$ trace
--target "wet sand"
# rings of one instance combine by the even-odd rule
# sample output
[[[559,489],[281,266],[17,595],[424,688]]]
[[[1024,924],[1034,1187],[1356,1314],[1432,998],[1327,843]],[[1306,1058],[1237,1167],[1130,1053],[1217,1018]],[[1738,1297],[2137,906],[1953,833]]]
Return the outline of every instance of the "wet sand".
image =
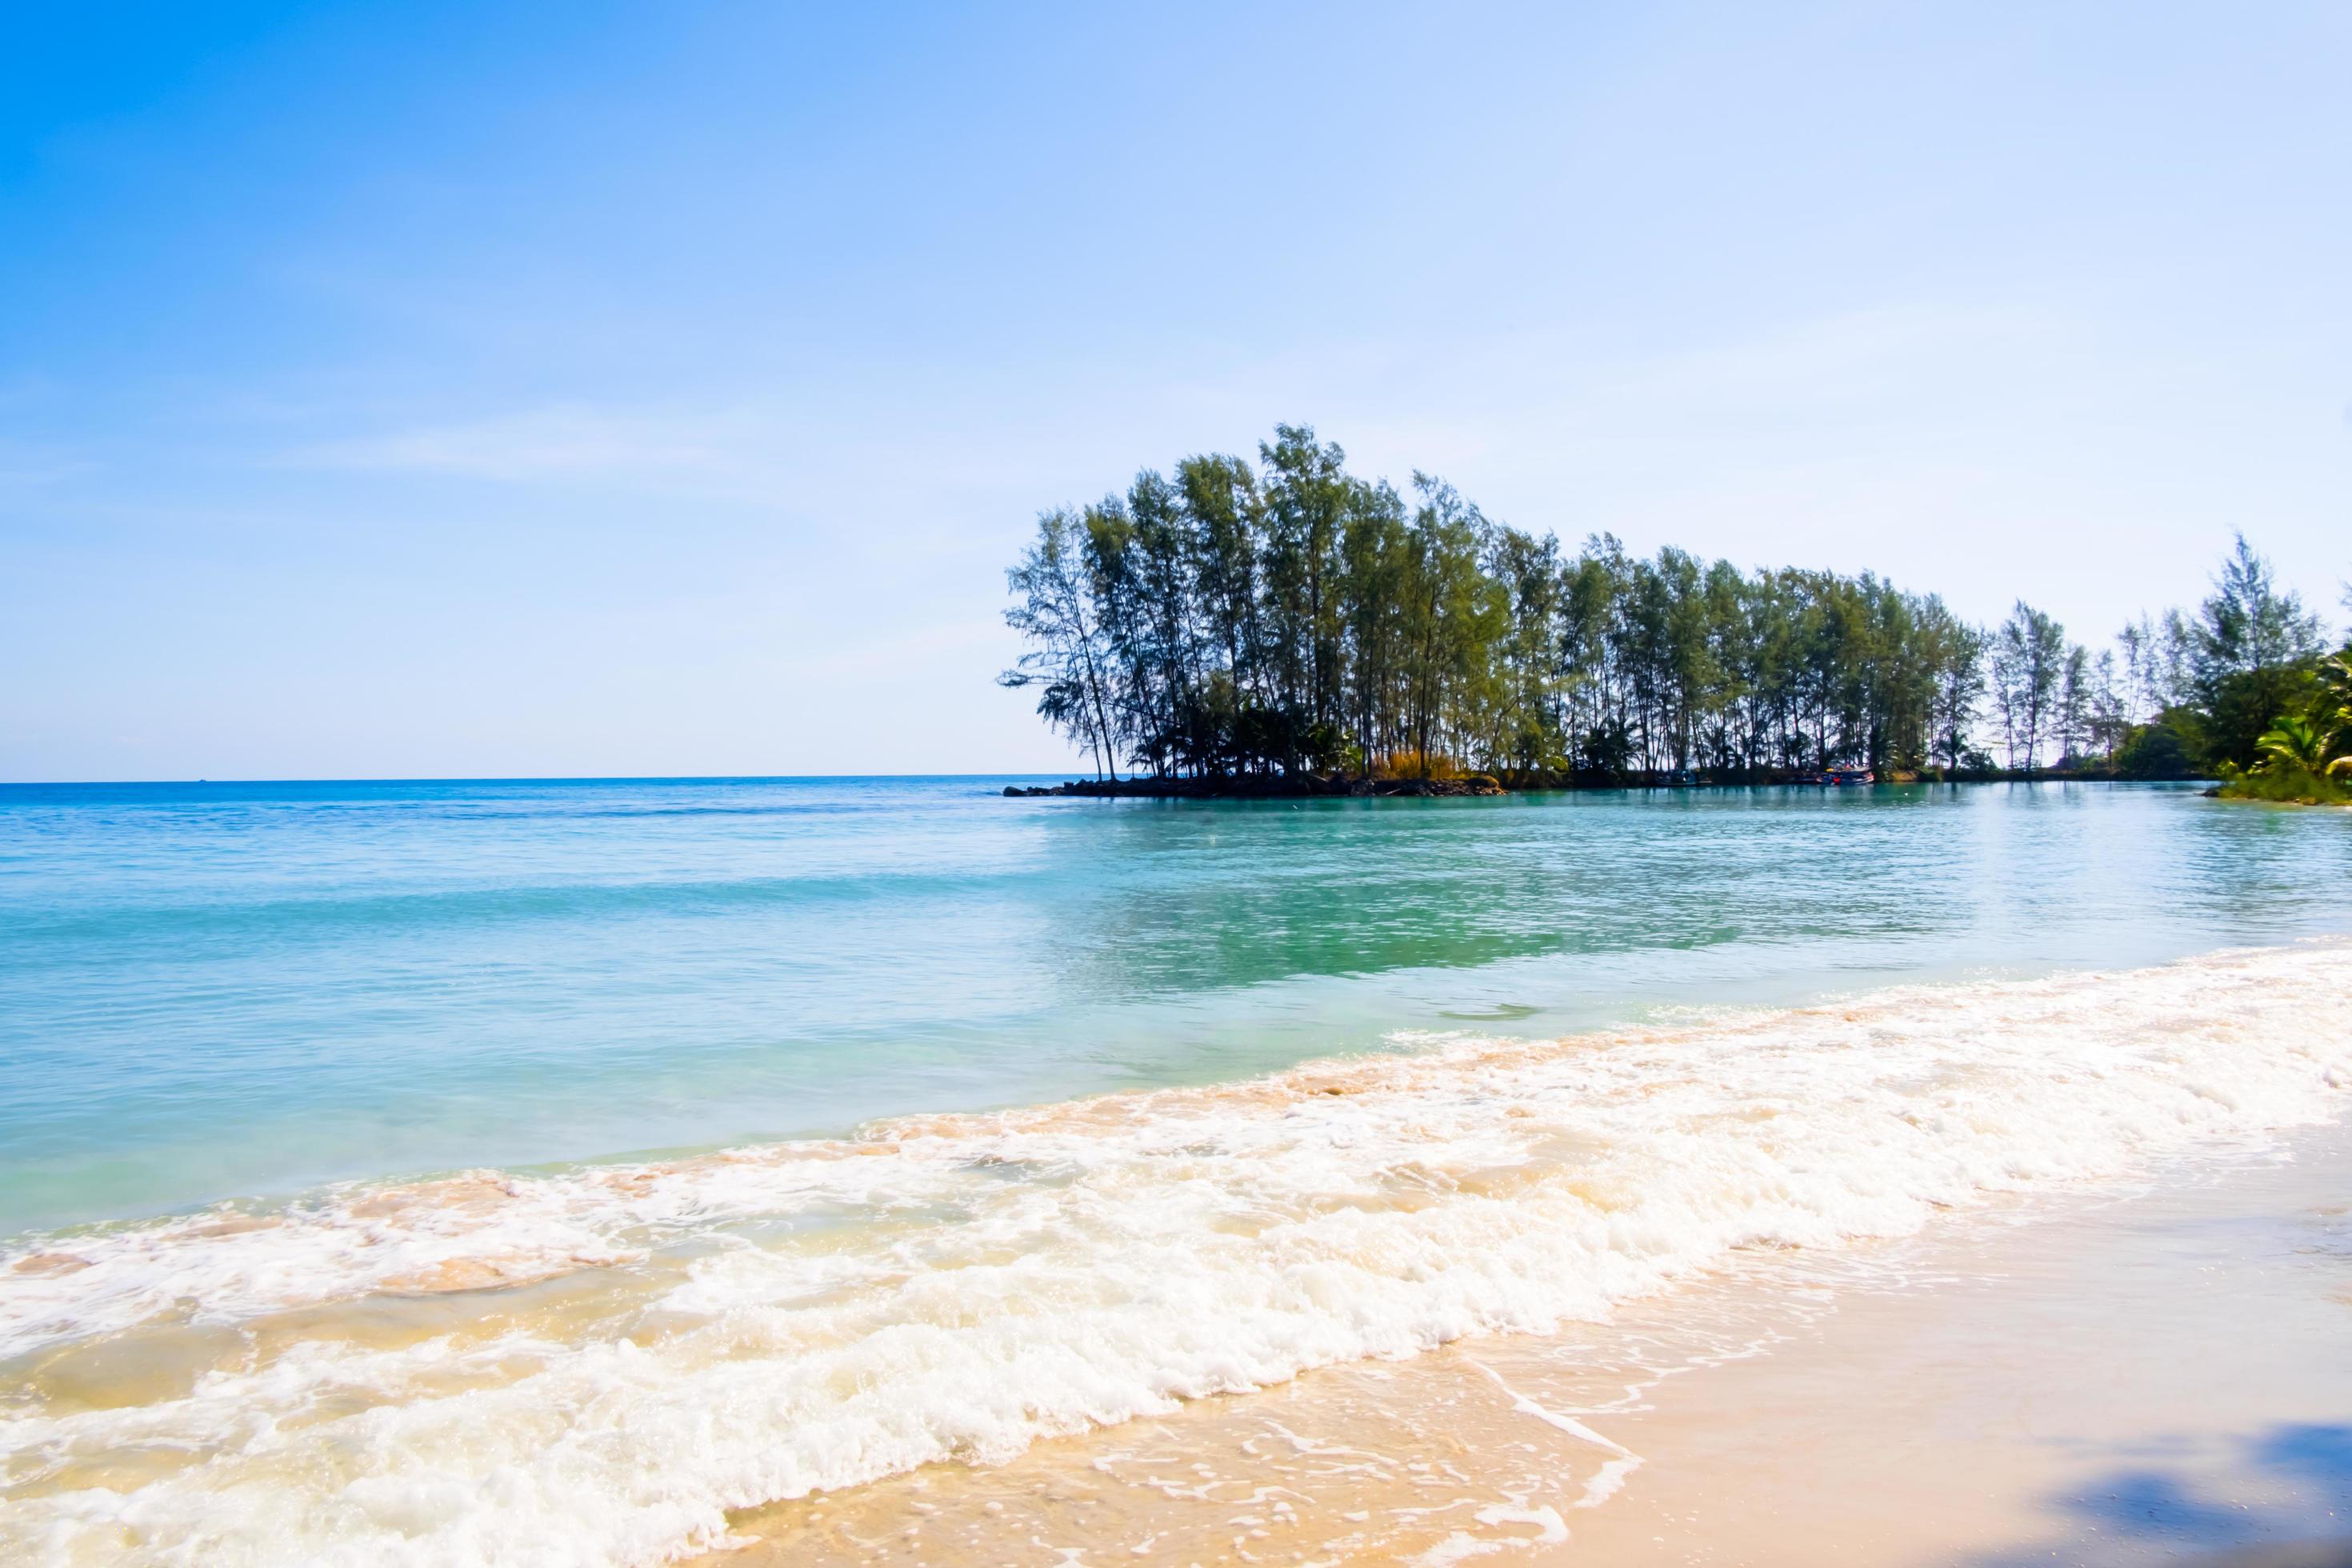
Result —
[[[2265,1568],[2352,1563],[2352,1133],[2332,1127],[2236,1155],[2175,1163],[2141,1187],[2057,1195],[1955,1215],[1916,1238],[1834,1255],[1749,1254],[1702,1283],[1621,1310],[1614,1323],[1555,1335],[1474,1339],[1410,1361],[1335,1366],[1257,1394],[1197,1401],[1171,1416],[1045,1443],[998,1468],[942,1467],[737,1516],[738,1548],[702,1560],[732,1568],[829,1563],[1527,1563],[2105,1564],[2198,1561]]]
[[[1853,1291],[1770,1355],[1685,1379],[1610,1430],[1654,1460],[1617,1502],[1589,1516],[1558,1560],[1773,1564],[1807,1563],[2131,1563],[2188,1560],[2352,1562],[2352,1138],[2337,1128],[2296,1141],[2294,1163],[2243,1166],[2001,1234],[1932,1237],[1918,1250],[1950,1279],[1929,1289]],[[2333,1536],[2340,1544],[2314,1555],[2277,1550]]]
[[[1891,990],[1803,1008],[1717,1011],[1543,1043],[1468,1037],[1239,1082],[875,1124],[850,1140],[750,1147],[670,1162],[330,1190],[301,1205],[98,1229],[0,1261],[0,1319],[26,1351],[0,1367],[0,1561],[656,1563],[733,1542],[738,1568],[773,1563],[1606,1561],[1987,1561],[2047,1547],[2113,1556],[2281,1541],[2329,1529],[2344,1399],[2339,1212],[2352,1148],[2326,1131],[2352,1081],[2344,949],[2326,943],[2209,955],[2147,971]]]

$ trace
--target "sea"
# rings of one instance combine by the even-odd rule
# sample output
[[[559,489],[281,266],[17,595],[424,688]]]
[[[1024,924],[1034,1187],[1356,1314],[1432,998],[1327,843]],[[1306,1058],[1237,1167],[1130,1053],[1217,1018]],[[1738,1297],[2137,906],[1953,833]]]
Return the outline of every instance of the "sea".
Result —
[[[0,1561],[63,1563],[652,1563],[736,1545],[752,1511],[914,1475],[984,1472],[1031,1449],[1353,1365],[1389,1365],[1489,1336],[1549,1334],[1692,1293],[1762,1254],[1857,1255],[1969,1210],[2095,1189],[2336,1121],[2352,1097],[2352,814],[2215,802],[2189,786],[2068,783],[1583,792],[1453,800],[1178,801],[1008,798],[992,777],[0,785]]]

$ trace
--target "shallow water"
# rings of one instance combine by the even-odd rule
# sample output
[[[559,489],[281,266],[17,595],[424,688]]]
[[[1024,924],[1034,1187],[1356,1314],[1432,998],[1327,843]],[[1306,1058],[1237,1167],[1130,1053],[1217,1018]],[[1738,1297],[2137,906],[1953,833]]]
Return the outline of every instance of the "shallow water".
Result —
[[[844,1130],[874,1115],[1034,1102],[1105,1089],[1230,1079],[1428,1029],[1549,1036],[1672,1005],[1778,1001],[1896,981],[2133,963],[2346,925],[2352,837],[2345,819],[2222,805],[2178,789],[2059,785],[1580,795],[1483,801],[1230,804],[1003,800],[991,780],[881,780],[0,787],[0,1231],[173,1210],[221,1196],[291,1194],[329,1180],[488,1164],[526,1165]]]
[[[2352,988],[2352,818],[2229,807],[2175,790],[2050,786],[1252,805],[1002,800],[971,781],[13,790],[0,807],[5,1168],[17,1238],[0,1246],[0,1553],[77,1562],[644,1562],[718,1541],[731,1511],[950,1460],[1007,1460],[1037,1439],[1503,1331],[1554,1332],[1767,1250],[1908,1235],[1941,1211],[2075,1189],[2339,1115],[2352,1076],[2340,999]]]

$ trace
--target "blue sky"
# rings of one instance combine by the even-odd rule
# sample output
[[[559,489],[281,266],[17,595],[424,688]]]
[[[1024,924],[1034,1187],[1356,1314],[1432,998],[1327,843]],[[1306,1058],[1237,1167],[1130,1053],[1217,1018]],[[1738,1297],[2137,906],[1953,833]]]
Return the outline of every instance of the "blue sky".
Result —
[[[166,5],[17,7],[0,62],[0,778],[1059,770],[1067,755],[990,676],[1015,652],[999,620],[1003,570],[1043,505],[1087,500],[1190,451],[1247,449],[1278,420],[1310,421],[1370,472],[1436,471],[1518,525],[1772,563],[1875,569],[1989,619],[2022,593],[2091,638],[2137,609],[2191,600],[2240,526],[2337,626],[2352,550],[2352,8],[2333,5],[831,7]]]

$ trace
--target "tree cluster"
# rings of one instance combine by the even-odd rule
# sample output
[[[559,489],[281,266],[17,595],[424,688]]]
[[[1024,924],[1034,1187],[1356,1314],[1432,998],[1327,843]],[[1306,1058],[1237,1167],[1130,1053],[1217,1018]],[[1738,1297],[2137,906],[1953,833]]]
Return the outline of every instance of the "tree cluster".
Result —
[[[1123,767],[1153,776],[1436,776],[1472,768],[1511,779],[1628,781],[1701,773],[1718,782],[1764,781],[1843,764],[1890,770],[1990,771],[1995,745],[2011,769],[2138,766],[2179,773],[2255,753],[2268,724],[2311,679],[2320,631],[2242,541],[2200,612],[2137,621],[2095,658],[2026,604],[1990,632],[1968,625],[1934,595],[1906,593],[1873,574],[1741,568],[1669,548],[1646,560],[1598,534],[1570,556],[1557,541],[1493,521],[1445,483],[1416,472],[1408,493],[1348,472],[1342,451],[1303,426],[1281,426],[1252,461],[1236,456],[1192,456],[1089,507],[1048,510],[1008,578],[1014,603],[1005,615],[1029,647],[1002,683],[1038,689],[1038,710],[1116,779]]]

